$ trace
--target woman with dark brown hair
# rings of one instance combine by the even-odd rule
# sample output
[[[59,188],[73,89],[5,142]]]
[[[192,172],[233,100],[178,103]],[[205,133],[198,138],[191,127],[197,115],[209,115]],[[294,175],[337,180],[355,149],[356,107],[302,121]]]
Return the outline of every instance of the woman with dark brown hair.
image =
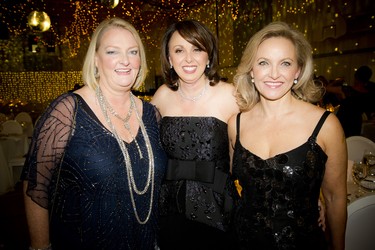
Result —
[[[162,144],[169,159],[165,179],[162,185],[160,200],[160,246],[162,250],[169,249],[235,249],[231,235],[230,221],[231,217],[230,208],[231,200],[235,190],[229,174],[229,155],[227,131],[227,121],[231,116],[239,111],[234,95],[234,85],[221,81],[218,72],[218,48],[216,38],[206,26],[194,20],[188,20],[172,24],[167,30],[163,38],[161,52],[162,70],[166,83],[159,88],[151,101],[159,110],[162,116],[160,131]]]

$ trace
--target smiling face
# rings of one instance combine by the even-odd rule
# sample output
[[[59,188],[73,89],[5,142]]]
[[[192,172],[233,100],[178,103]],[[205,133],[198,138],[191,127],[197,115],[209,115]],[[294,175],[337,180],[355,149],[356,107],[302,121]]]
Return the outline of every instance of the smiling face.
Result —
[[[201,79],[204,79],[204,72],[208,63],[208,54],[192,44],[187,41],[176,31],[172,36],[170,40],[168,45],[169,51],[169,59],[170,63],[173,67],[182,82],[189,83],[194,83]]]
[[[98,69],[101,84],[107,84],[113,87],[123,87],[132,88],[139,71],[141,62],[138,45],[131,32],[122,28],[113,27],[105,31],[100,41],[100,44],[95,55],[95,64]]]
[[[291,41],[282,37],[271,37],[262,42],[259,46],[256,54],[255,63],[251,72],[250,73],[254,80],[255,85],[261,96],[266,99],[273,100],[279,99],[291,90],[294,79],[297,79],[300,71],[297,61],[296,49]]]

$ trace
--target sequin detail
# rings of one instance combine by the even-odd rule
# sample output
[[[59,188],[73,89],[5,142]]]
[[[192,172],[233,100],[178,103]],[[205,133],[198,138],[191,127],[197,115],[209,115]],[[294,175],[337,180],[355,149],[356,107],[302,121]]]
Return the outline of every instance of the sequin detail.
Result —
[[[31,147],[31,153],[25,165],[24,178],[37,183],[36,187],[28,191],[33,198],[38,196],[39,187],[48,187],[41,192],[49,203],[43,204],[51,209],[51,201],[55,200],[50,224],[53,249],[142,249],[146,250],[155,248],[157,241],[156,235],[158,227],[157,222],[158,216],[156,202],[149,220],[145,225],[140,225],[135,219],[131,203],[124,163],[124,158],[115,138],[99,121],[84,101],[78,96],[70,93],[64,95],[53,102],[51,107],[47,114],[42,117],[39,123],[37,137]],[[155,187],[154,200],[158,195],[158,191],[165,171],[166,157],[159,140],[159,131],[154,108],[151,104],[143,101],[143,109],[142,118],[153,147],[155,163]],[[140,159],[136,145],[133,142],[127,145],[132,163],[134,167],[134,179],[142,186],[147,179],[148,160]],[[51,148],[49,140],[60,141],[68,131],[73,129],[74,133],[68,145],[62,147],[58,144],[53,149],[60,155],[64,153],[57,190],[55,189],[59,164],[58,159],[51,158],[49,153],[42,156],[41,152],[45,150],[51,153]],[[150,197],[146,195],[143,197],[139,196],[135,199],[142,217],[147,215]],[[136,136],[144,151],[143,155],[147,155],[142,134],[138,132]],[[74,107],[78,108],[74,125],[72,116]]]
[[[236,232],[240,245],[240,249],[259,249],[276,250],[307,249],[325,249],[326,245],[324,235],[318,224],[318,199],[320,191],[320,186],[323,178],[327,156],[315,141],[319,128],[305,143],[294,149],[267,159],[262,159],[243,147],[237,138],[234,152],[233,177],[237,179],[242,187],[242,195],[237,205],[234,224],[236,228]]]

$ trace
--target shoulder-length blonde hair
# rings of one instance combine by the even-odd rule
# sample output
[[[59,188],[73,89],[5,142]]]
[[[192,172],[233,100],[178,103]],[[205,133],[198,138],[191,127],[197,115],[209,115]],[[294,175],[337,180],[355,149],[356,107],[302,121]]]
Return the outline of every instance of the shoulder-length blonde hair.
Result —
[[[324,91],[323,87],[317,85],[313,80],[313,63],[311,46],[302,33],[292,28],[287,24],[283,22],[276,21],[269,24],[252,36],[245,49],[236,73],[234,77],[234,81],[236,88],[236,95],[238,104],[241,110],[243,111],[251,109],[255,104],[259,102],[260,98],[259,94],[251,80],[250,72],[252,69],[256,59],[255,57],[259,46],[263,41],[273,37],[282,37],[288,39],[294,44],[296,52],[298,65],[301,71],[299,75],[297,84],[293,85],[292,89],[292,93],[296,98],[313,103],[318,101],[321,97]]]
[[[91,40],[85,58],[82,70],[82,76],[84,84],[95,90],[98,87],[99,83],[98,83],[100,76],[97,76],[97,70],[95,64],[95,55],[101,43],[101,39],[104,33],[109,29],[114,27],[118,28],[122,28],[131,32],[139,48],[140,58],[141,62],[140,69],[133,87],[135,89],[139,88],[145,79],[148,71],[147,66],[145,51],[142,41],[136,29],[128,22],[120,18],[114,17],[116,18],[107,19],[101,22],[92,35]]]

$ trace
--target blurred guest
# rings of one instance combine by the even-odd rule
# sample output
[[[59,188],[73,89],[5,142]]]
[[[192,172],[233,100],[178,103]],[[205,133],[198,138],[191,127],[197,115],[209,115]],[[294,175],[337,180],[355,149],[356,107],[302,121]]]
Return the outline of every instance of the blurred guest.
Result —
[[[371,76],[372,76],[372,70],[367,66],[362,66],[358,68],[354,75],[354,82],[352,86],[347,86],[343,88],[345,95],[345,99],[341,103],[337,115],[343,127],[346,137],[355,136],[361,135],[361,132],[363,120],[367,120],[370,116],[371,118],[373,112],[375,112],[375,99],[373,95],[368,88]]]
[[[101,249],[157,249],[157,199],[166,164],[166,158],[160,142],[156,111],[152,105],[135,97],[130,90],[140,86],[145,78],[147,71],[147,67],[144,48],[138,33],[130,23],[118,18],[113,18],[102,22],[94,32],[87,52],[82,71],[84,86],[75,91],[63,94],[52,102],[37,124],[28,156],[23,171],[25,206],[31,241],[31,249]]]
[[[346,217],[346,179],[347,157],[344,133],[336,116],[313,104],[321,98],[322,87],[314,84],[313,77],[313,65],[311,47],[303,35],[282,22],[273,22],[252,36],[244,52],[234,80],[237,91],[238,103],[242,113],[232,117],[227,124],[233,161],[232,172],[242,188],[241,195],[235,210],[234,228],[241,249],[267,250],[286,249],[344,249]],[[327,227],[330,237],[328,243],[325,235],[318,222],[319,212],[317,200],[321,189],[326,207]]]
[[[337,78],[334,80],[328,81],[328,83],[325,87],[325,93],[323,97],[323,101],[327,104],[330,104],[334,106],[340,105],[341,101],[345,98],[345,94],[343,90],[343,88],[346,84],[344,79],[342,78]]]

